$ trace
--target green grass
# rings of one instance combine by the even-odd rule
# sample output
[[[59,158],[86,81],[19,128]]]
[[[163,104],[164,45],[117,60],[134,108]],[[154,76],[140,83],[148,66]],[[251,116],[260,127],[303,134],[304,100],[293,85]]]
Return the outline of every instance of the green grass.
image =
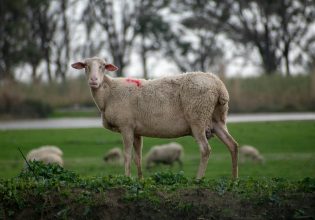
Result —
[[[57,109],[52,112],[48,117],[51,118],[61,118],[65,117],[69,118],[88,117],[98,117],[101,115],[96,107],[93,108],[90,109],[92,110],[76,110],[62,111]]]
[[[25,154],[31,149],[43,145],[57,145],[63,150],[64,154],[65,168],[76,172],[81,176],[102,176],[110,174],[123,174],[124,167],[120,165],[108,165],[103,162],[102,158],[106,151],[113,147],[117,146],[122,147],[121,138],[119,134],[113,133],[101,128],[91,128],[89,129],[60,129],[22,130],[0,131],[0,178],[8,178],[13,177],[19,174],[23,166],[23,160],[17,148],[18,146]],[[307,176],[315,178],[315,123],[311,121],[307,122],[279,122],[257,123],[237,123],[228,125],[230,132],[239,143],[240,145],[247,144],[257,147],[265,157],[266,163],[262,165],[252,163],[240,164],[239,169],[239,173],[241,177],[247,176],[260,177],[264,176],[269,177],[282,177],[292,179],[300,179]],[[182,144],[185,150],[183,171],[185,176],[192,177],[196,174],[199,162],[199,151],[197,145],[192,137],[185,137],[177,139],[168,139],[146,138],[144,140],[143,156],[147,153],[151,146],[176,141]],[[230,176],[231,170],[231,160],[227,149],[216,137],[209,141],[212,148],[212,152],[207,169],[206,178],[215,178],[225,176]],[[161,166],[154,168],[151,172],[145,171],[143,175],[148,176],[155,172],[170,169],[174,172],[178,172],[179,168],[177,164],[172,168],[165,166]],[[135,165],[132,166],[132,176],[136,175]]]

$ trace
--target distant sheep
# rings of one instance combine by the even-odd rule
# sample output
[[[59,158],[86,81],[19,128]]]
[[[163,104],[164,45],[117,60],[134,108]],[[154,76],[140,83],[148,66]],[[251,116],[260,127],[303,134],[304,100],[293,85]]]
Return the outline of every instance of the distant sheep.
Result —
[[[215,75],[211,73],[195,72],[180,74],[152,80],[124,78],[113,78],[107,75],[109,72],[118,70],[119,68],[103,59],[94,56],[93,58],[88,58],[80,62],[75,62],[71,66],[76,69],[85,69],[88,84],[95,103],[101,113],[103,126],[112,131],[121,133],[124,144],[125,176],[130,176],[132,148],[134,148],[135,156],[135,163],[137,167],[138,177],[142,178],[141,158],[142,156],[142,136],[162,138],[175,138],[190,135],[194,137],[199,147],[201,157],[197,174],[197,179],[202,178],[205,173],[211,151],[208,140],[214,134],[227,146],[232,158],[232,176],[237,179],[238,173],[238,144],[229,133],[226,125],[226,121],[228,109],[229,95],[224,83]]]
[[[147,169],[151,168],[154,164],[165,164],[170,165],[172,166],[175,161],[177,161],[182,169],[182,164],[181,157],[183,153],[183,149],[181,145],[177,143],[173,142],[168,144],[162,145],[160,145],[152,147],[146,156],[146,167]]]
[[[48,152],[56,154],[60,156],[61,157],[63,156],[63,152],[62,151],[59,147],[51,145],[46,145],[39,147],[39,150],[42,150],[48,153]]]
[[[64,163],[62,157],[63,153],[58,147],[54,146],[43,146],[32,150],[27,154],[26,159],[28,161],[41,161],[46,164],[53,164],[53,163],[63,166]]]
[[[122,150],[120,148],[116,147],[114,148],[113,148],[107,152],[103,159],[104,159],[105,162],[110,162],[110,163],[114,162],[121,163],[123,158],[122,156],[123,154],[122,155]]]
[[[240,162],[244,163],[246,159],[249,159],[255,162],[264,163],[264,158],[256,148],[252,146],[245,145],[241,147],[239,151],[240,157]]]

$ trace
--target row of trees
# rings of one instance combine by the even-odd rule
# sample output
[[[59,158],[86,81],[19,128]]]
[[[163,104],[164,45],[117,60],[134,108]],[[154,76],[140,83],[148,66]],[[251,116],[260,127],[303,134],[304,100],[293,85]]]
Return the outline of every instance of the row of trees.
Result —
[[[95,0],[87,1],[65,0],[61,1],[39,0],[2,0],[0,12],[0,80],[5,78],[14,79],[18,68],[29,67],[31,77],[34,82],[39,81],[44,72],[49,81],[58,80],[65,81],[68,70],[70,59],[74,57],[80,58],[101,54],[107,57],[120,68],[117,76],[122,76],[125,68],[130,64],[131,53],[135,53],[140,57],[144,76],[148,77],[148,58],[156,54],[161,54],[176,65],[181,71],[218,69],[239,55],[250,61],[254,50],[259,56],[258,64],[266,74],[284,73],[290,75],[292,66],[299,66],[301,71],[308,71],[314,66],[315,52],[315,5],[314,0],[186,0],[177,1],[163,0]],[[234,44],[234,49],[227,48],[226,42]]]
[[[69,46],[70,38],[68,24],[69,20],[66,14],[68,7],[68,1],[63,1],[57,2],[46,0],[1,0],[0,18],[1,22],[0,29],[0,78],[14,79],[16,68],[28,64],[31,69],[31,76],[34,82],[39,81],[40,77],[38,71],[40,64],[45,66],[42,71],[46,73],[48,80],[51,81],[56,78],[60,78],[65,81],[67,65],[65,61],[69,60],[71,52]]]

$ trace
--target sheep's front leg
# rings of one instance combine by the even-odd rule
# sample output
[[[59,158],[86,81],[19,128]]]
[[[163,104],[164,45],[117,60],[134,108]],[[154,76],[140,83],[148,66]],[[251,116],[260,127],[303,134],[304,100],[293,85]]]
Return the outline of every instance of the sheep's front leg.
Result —
[[[130,168],[131,156],[132,148],[134,140],[134,135],[132,131],[128,130],[124,131],[122,133],[124,145],[124,156],[125,174],[126,176],[130,176]]]
[[[143,177],[142,172],[141,164],[142,156],[142,140],[143,140],[141,136],[135,136],[134,138],[134,142],[133,146],[134,144],[135,156],[134,161],[137,167],[138,177],[140,180]]]

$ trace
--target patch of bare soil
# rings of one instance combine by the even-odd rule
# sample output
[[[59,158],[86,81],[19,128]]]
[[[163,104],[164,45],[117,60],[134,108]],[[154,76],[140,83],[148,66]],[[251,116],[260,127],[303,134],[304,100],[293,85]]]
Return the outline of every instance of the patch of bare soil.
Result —
[[[53,193],[37,196],[30,196],[28,204],[24,207],[17,208],[14,214],[7,213],[5,208],[8,204],[2,206],[4,210],[4,219],[102,219],[106,220],[117,219],[127,220],[135,219],[140,220],[161,219],[163,220],[170,219],[249,219],[314,219],[315,215],[315,193],[306,193],[284,194],[276,198],[252,198],[240,197],[239,195],[230,193],[219,194],[206,189],[182,189],[169,192],[157,192],[152,195],[145,197],[134,197],[130,199],[126,196],[127,191],[122,188],[110,188],[101,193],[93,193],[83,190],[73,190],[69,192],[61,194]]]

